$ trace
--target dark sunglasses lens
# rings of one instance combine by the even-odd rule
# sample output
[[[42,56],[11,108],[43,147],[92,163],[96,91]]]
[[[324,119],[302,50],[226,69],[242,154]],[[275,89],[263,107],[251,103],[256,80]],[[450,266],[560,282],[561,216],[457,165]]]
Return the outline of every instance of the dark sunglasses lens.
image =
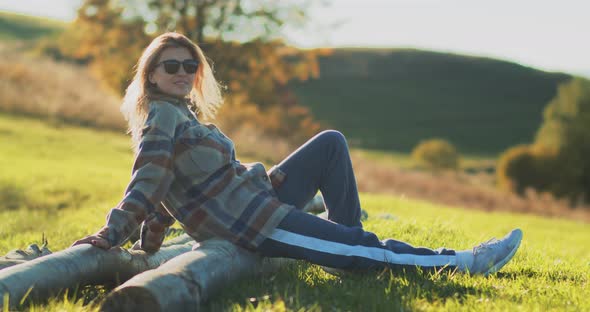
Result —
[[[184,61],[183,64],[184,71],[188,74],[192,74],[196,72],[198,68],[199,63],[197,61],[191,60],[189,61]]]
[[[173,74],[177,73],[180,67],[180,62],[176,61],[167,61],[163,62],[165,72],[169,74]]]

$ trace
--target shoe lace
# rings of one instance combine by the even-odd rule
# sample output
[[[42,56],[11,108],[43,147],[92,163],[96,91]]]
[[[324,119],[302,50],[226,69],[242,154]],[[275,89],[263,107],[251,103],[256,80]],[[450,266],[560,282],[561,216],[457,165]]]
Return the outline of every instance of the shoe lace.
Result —
[[[482,252],[482,251],[494,248],[500,241],[495,238],[493,238],[485,242],[481,243],[473,248],[473,254],[476,255]]]

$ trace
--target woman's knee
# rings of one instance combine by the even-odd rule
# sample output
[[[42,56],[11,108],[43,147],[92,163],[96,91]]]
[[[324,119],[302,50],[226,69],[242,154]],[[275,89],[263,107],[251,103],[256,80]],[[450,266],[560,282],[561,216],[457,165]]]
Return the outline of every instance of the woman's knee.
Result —
[[[326,130],[321,132],[316,136],[317,140],[324,144],[331,145],[338,147],[347,147],[347,144],[345,136],[340,132],[336,130]]]

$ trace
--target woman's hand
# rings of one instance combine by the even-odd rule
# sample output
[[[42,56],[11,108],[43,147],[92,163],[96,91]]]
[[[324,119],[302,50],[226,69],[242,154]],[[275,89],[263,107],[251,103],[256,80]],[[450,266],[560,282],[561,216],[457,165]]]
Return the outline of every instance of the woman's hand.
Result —
[[[95,235],[90,235],[74,242],[70,247],[71,247],[82,244],[90,244],[92,245],[106,250],[111,248],[111,244],[105,239],[99,236]]]

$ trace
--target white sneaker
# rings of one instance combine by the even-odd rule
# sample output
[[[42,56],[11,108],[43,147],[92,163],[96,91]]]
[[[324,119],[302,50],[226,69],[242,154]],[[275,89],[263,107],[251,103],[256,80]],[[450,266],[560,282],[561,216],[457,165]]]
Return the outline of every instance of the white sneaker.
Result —
[[[500,240],[492,239],[473,248],[473,249],[466,259],[470,259],[459,265],[459,270],[472,274],[482,274],[486,276],[494,273],[500,270],[507,262],[511,260],[520,245],[523,235],[522,231],[518,229],[513,230]]]

